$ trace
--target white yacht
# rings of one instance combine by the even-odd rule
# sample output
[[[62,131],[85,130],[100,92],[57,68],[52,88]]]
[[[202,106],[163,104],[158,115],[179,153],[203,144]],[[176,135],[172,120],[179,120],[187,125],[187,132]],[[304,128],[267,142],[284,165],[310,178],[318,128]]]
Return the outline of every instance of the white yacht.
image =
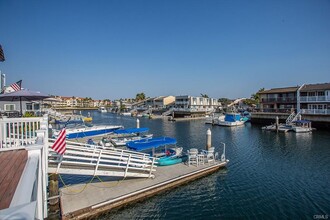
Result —
[[[107,109],[106,108],[102,106],[101,108],[100,106],[98,110],[102,113],[106,113],[107,111]]]

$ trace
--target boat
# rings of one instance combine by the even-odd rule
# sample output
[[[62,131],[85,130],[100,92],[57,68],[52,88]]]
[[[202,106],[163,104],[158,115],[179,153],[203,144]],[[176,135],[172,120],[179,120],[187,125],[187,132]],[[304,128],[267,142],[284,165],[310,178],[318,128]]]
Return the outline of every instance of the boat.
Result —
[[[125,146],[127,142],[141,140],[151,138],[153,137],[153,134],[143,134],[144,133],[148,132],[150,130],[147,128],[131,128],[129,129],[120,129],[116,130],[113,132],[114,136],[110,140],[113,145],[118,146]],[[143,135],[141,135],[142,132]]]
[[[122,113],[121,114],[121,115],[126,116],[131,116],[133,115],[129,112],[124,112]]]
[[[98,111],[100,111],[102,113],[106,113],[107,111],[108,110],[104,107],[102,106],[100,107],[99,107]]]
[[[293,121],[292,124],[292,130],[297,133],[303,133],[312,132],[313,128],[311,126],[311,121],[305,120],[296,120],[298,121]]]
[[[271,131],[287,132],[292,130],[292,126],[291,125],[281,124],[278,125],[278,128],[276,128],[276,124],[271,124],[273,125],[264,126],[263,125],[262,130]]]
[[[92,117],[83,117],[83,121],[86,123],[88,123],[92,122]]]
[[[82,117],[83,121],[86,123],[91,123],[92,122],[92,118],[89,111],[87,117],[83,116]]]
[[[82,124],[84,123],[83,119],[79,118],[81,119],[72,119],[70,118],[67,120],[60,119],[60,120],[55,119],[55,124],[65,125],[72,124]]]
[[[158,166],[167,166],[172,165],[183,162],[184,158],[183,159],[182,152],[183,148],[181,147],[179,148],[172,148],[168,149],[165,153],[166,155],[159,158],[157,162],[158,162]]]
[[[132,137],[116,138],[111,138],[110,140],[113,145],[118,146],[125,146],[128,142],[133,141],[141,140],[151,138],[153,137],[153,134],[147,134],[145,135]]]
[[[123,128],[122,126],[116,125],[99,125],[97,126],[83,126],[70,128],[66,128],[66,137],[67,139],[71,139],[87,137],[93,136],[104,135],[109,134],[118,129]],[[60,131],[58,130],[54,130],[53,135],[55,139],[58,135]]]
[[[243,124],[247,121],[242,118],[240,114],[236,113],[226,113],[225,116],[224,120],[218,121],[217,125],[230,127],[235,126],[245,125]]]
[[[213,124],[218,124],[219,121],[223,121],[225,119],[225,115],[221,115],[223,114],[219,115],[214,115],[207,117],[206,118],[205,124],[206,122],[206,124],[210,124],[215,125]]]
[[[143,151],[152,150],[151,156],[156,157],[157,159],[157,164],[161,166],[164,166],[171,165],[183,162],[182,149],[183,148],[167,148],[168,145],[176,145],[177,142],[175,138],[165,137],[159,137],[155,138],[152,138],[143,140],[133,141],[127,143],[127,148],[133,150],[139,151]],[[165,147],[165,149],[160,152],[156,153],[155,149],[160,147]]]

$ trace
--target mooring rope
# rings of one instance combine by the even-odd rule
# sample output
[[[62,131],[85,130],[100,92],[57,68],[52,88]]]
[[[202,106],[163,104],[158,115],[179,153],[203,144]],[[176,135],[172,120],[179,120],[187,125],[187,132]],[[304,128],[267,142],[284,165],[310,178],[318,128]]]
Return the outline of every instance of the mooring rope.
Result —
[[[83,192],[92,181],[96,178],[97,178],[104,187],[105,188],[111,188],[116,186],[120,183],[126,179],[126,177],[125,177],[122,179],[115,182],[117,183],[113,184],[112,182],[108,182],[111,184],[110,185],[106,184],[106,182],[102,180],[99,176],[93,176],[89,182],[85,183],[85,184],[81,190],[73,190],[69,188],[71,187],[66,184],[65,183],[61,175],[59,174],[60,179],[65,189],[69,191],[71,193],[66,193],[62,191],[63,194],[71,195],[74,194],[79,194]],[[49,176],[53,175],[54,174],[50,174]]]

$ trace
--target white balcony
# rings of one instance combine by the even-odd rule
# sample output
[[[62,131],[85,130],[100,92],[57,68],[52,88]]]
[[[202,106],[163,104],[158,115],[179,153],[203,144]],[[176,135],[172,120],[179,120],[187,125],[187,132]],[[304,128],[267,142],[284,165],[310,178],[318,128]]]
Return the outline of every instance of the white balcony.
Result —
[[[330,98],[325,96],[301,96],[300,98],[300,102],[321,102],[330,101]]]
[[[326,115],[330,115],[330,109],[301,109],[301,113],[304,114],[317,114]]]

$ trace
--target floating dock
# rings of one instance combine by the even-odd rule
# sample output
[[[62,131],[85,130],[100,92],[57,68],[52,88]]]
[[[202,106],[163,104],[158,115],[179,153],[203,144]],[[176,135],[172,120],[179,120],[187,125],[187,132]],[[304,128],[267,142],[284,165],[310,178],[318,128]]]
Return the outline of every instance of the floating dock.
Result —
[[[61,213],[63,219],[83,219],[96,217],[99,215],[110,212],[114,209],[143,199],[193,180],[217,171],[218,169],[227,165],[228,160],[224,161],[217,161],[213,163],[196,166],[192,165],[188,166],[182,163],[170,166],[158,167],[154,179],[128,179],[116,180],[105,182],[89,183],[85,188],[85,184],[80,184],[60,189],[61,197]],[[82,190],[80,189],[84,189],[81,193],[74,193]]]

